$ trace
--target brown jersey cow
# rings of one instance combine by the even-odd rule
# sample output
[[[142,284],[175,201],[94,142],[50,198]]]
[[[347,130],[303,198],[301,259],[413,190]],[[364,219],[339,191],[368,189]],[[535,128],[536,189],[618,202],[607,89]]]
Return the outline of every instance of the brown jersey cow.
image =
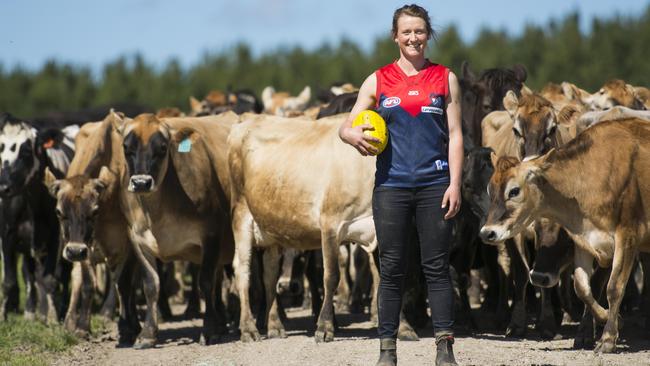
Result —
[[[518,164],[501,159],[490,183],[491,204],[487,222],[481,230],[483,240],[493,242],[511,238],[539,218],[549,218],[563,226],[576,243],[576,266],[574,275],[577,294],[591,310],[597,321],[606,324],[596,351],[613,353],[618,336],[618,314],[623,294],[638,251],[650,252],[649,214],[650,206],[650,186],[646,183],[650,177],[650,123],[637,119],[601,123],[588,129],[565,146],[551,151],[542,157]],[[608,310],[602,308],[594,299],[589,283],[594,257],[601,267],[613,266],[607,287]]]

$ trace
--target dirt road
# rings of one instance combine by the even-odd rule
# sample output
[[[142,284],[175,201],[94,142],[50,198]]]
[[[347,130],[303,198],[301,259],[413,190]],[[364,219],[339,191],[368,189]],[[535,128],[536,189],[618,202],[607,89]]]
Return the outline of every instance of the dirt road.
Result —
[[[334,342],[323,344],[316,344],[313,339],[314,326],[306,310],[288,311],[289,320],[286,324],[288,339],[267,339],[254,343],[241,343],[234,334],[222,344],[204,347],[198,344],[200,320],[170,322],[162,324],[159,335],[160,343],[156,348],[147,350],[116,349],[114,340],[95,340],[77,345],[71,353],[56,361],[55,365],[185,365],[218,366],[253,365],[324,365],[375,365],[378,353],[378,342],[375,329],[364,315],[338,315],[339,329]],[[618,354],[598,355],[586,350],[572,350],[572,335],[575,331],[577,324],[563,324],[561,335],[564,339],[549,341],[540,340],[531,327],[529,339],[523,340],[504,339],[502,335],[487,333],[457,336],[455,347],[457,361],[463,365],[650,365],[650,339],[638,322],[626,321],[625,328],[622,332]],[[435,357],[431,327],[420,330],[421,340],[417,342],[398,342],[399,365],[432,365]]]

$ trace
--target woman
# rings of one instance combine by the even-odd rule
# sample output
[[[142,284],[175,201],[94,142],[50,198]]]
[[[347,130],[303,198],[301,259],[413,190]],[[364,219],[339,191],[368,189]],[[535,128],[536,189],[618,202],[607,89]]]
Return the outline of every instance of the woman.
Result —
[[[406,5],[394,11],[392,35],[399,48],[399,59],[368,76],[361,86],[358,97],[350,115],[340,128],[339,135],[342,140],[356,148],[362,155],[373,155],[378,151],[369,143],[376,139],[365,135],[362,131],[373,128],[369,124],[352,128],[352,120],[363,110],[374,107],[386,121],[389,132],[388,147],[378,156],[373,197],[373,213],[379,247],[380,269],[379,302],[379,316],[380,358],[377,365],[396,365],[396,340],[406,267],[408,242],[411,224],[415,222],[419,237],[423,271],[427,280],[428,296],[437,346],[436,365],[456,365],[453,353],[453,291],[449,269],[449,255],[453,222],[451,220],[460,209],[460,190],[463,154],[460,107],[460,89],[456,76],[446,67],[431,62],[424,56],[428,40],[434,36],[427,11],[418,5]]]

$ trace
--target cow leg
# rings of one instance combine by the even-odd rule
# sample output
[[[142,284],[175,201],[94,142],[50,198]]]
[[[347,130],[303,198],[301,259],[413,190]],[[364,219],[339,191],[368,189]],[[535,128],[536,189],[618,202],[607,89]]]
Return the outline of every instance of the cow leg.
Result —
[[[307,260],[306,275],[309,285],[310,301],[312,310],[312,314],[316,320],[317,319],[322,305],[322,299],[321,290],[323,287],[323,270],[322,251],[318,250],[310,250],[305,252]]]
[[[156,270],[156,259],[149,248],[157,248],[157,242],[150,229],[147,229],[143,232],[128,231],[131,241],[134,245],[134,250],[140,262],[142,272],[143,288],[147,306],[146,316],[142,330],[138,336],[134,346],[137,349],[143,349],[153,347],[156,341],[158,326],[158,313],[157,308],[160,291],[160,279]]]
[[[109,274],[107,284],[107,290],[108,292],[104,300],[102,307],[99,312],[100,316],[101,316],[107,321],[112,321],[114,316],[115,312],[117,297],[117,291],[113,276]],[[103,283],[103,280],[99,281]]]
[[[90,261],[86,260],[81,263],[82,267],[82,275],[81,300],[80,315],[77,328],[77,334],[82,337],[87,337],[90,332],[90,327],[92,304],[97,281]]]
[[[219,252],[220,246],[219,238],[221,238],[221,227],[219,231],[213,236],[204,241],[204,247],[202,260],[199,277],[199,285],[205,301],[205,308],[203,328],[200,341],[201,345],[209,345],[218,343],[222,335],[228,333],[225,316],[225,310],[220,296],[218,296],[216,291],[221,285],[223,278],[223,266],[218,264]]]
[[[574,340],[573,349],[593,349],[595,344],[596,321],[593,316],[590,308],[581,303],[583,306],[583,311],[579,326]],[[591,287],[597,296],[594,297],[600,301],[605,291],[606,284],[609,277],[609,269],[605,269],[597,267],[595,270],[591,279]]]
[[[19,291],[17,275],[17,254],[15,248],[16,244],[14,239],[11,241],[9,234],[3,238],[1,245],[2,247],[3,272],[2,301],[0,308],[0,315],[2,319],[6,321],[9,312],[17,312],[18,310]],[[25,261],[23,261],[23,269],[25,266]]]
[[[72,271],[71,280],[71,291],[70,300],[68,305],[68,309],[64,319],[64,328],[68,331],[73,333],[76,329],[78,315],[77,308],[81,294],[82,279],[82,266],[81,262],[74,262]]]
[[[376,248],[373,254],[369,253],[369,266],[372,278],[372,298],[370,308],[370,320],[374,325],[378,325],[378,294],[380,277],[379,272],[378,250]]]
[[[278,298],[276,288],[280,270],[280,265],[281,255],[278,246],[274,246],[266,249],[263,255],[263,268],[264,274],[263,276],[266,299],[266,306],[268,310],[267,315],[267,338],[286,338],[286,333],[278,312]]]
[[[511,258],[506,247],[505,243],[497,243],[497,250],[498,278],[498,298],[496,308],[496,315],[495,317],[497,328],[501,329],[510,318],[510,310],[509,301],[510,289],[513,281],[512,272]]]
[[[334,292],[339,281],[338,262],[339,244],[336,240],[335,232],[323,228],[321,236],[324,272],[324,298],[317,324],[317,328],[315,334],[315,342],[326,342],[333,341],[334,337],[334,313],[333,302]],[[328,225],[323,225],[327,229]]]
[[[119,302],[118,337],[117,347],[130,347],[135,343],[137,335],[140,333],[141,329],[137,316],[135,300],[135,289],[138,281],[135,281],[135,272],[137,260],[131,256],[125,263],[119,263],[113,272],[113,276],[117,289],[117,293]]]
[[[352,282],[350,305],[349,312],[357,314],[362,314],[364,311],[364,290],[367,286],[368,274],[368,254],[356,243],[350,243],[350,252],[349,271]]]
[[[523,246],[523,238],[515,238],[516,242],[512,240],[506,240],[505,245],[511,260],[512,270],[512,277],[515,289],[513,300],[513,307],[510,322],[505,332],[506,337],[521,337],[525,336],[527,329],[526,294],[528,281],[528,270],[525,259],[525,254]]]
[[[590,280],[594,270],[593,265],[594,258],[586,251],[576,246],[575,251],[574,263],[575,267],[574,272],[574,283],[575,291],[579,298],[584,302],[586,307],[590,310],[596,321],[600,324],[606,323],[608,315],[606,310],[597,302],[593,295],[590,283]]]
[[[26,289],[26,297],[24,313],[24,318],[27,320],[33,320],[37,317],[35,314],[38,300],[38,296],[35,277],[36,264],[34,259],[30,256],[24,255],[23,260],[22,269],[23,277]]]
[[[351,257],[347,245],[340,245],[339,248],[338,264],[339,268],[339,280],[336,292],[336,302],[335,313],[349,313],[350,309],[349,305],[350,301],[350,288],[347,276],[347,267]]]
[[[596,352],[603,353],[611,353],[615,351],[617,341],[619,332],[619,311],[621,302],[627,282],[630,276],[631,271],[634,266],[634,259],[637,252],[633,249],[637,239],[632,234],[637,228],[628,229],[618,229],[615,235],[615,243],[612,269],[607,287],[608,311],[608,318],[601,338],[595,349]]]
[[[156,265],[161,284],[159,288],[159,294],[157,304],[158,304],[157,308],[163,321],[170,321],[173,317],[169,301],[171,296],[170,287],[169,282],[174,281],[173,262],[164,263],[156,258]]]
[[[183,315],[184,319],[190,319],[199,318],[201,311],[199,285],[199,274],[200,270],[199,266],[193,263],[189,263],[187,267],[189,270],[191,277],[191,282],[190,293],[187,299],[187,306]],[[182,280],[180,283],[182,284]]]
[[[558,325],[556,321],[552,299],[553,294],[557,287],[557,286],[550,288],[540,288],[541,300],[540,309],[536,323],[536,330],[539,332],[542,339],[552,339],[557,333]]]
[[[641,262],[641,266],[643,270],[643,279],[642,302],[642,308],[644,312],[645,320],[644,326],[646,331],[650,331],[650,254],[646,253],[639,253],[639,261]]]
[[[249,294],[251,275],[251,260],[252,256],[254,239],[253,234],[253,218],[249,211],[241,204],[235,206],[232,222],[233,232],[236,245],[236,251],[233,263],[235,271],[235,278],[240,300],[240,318],[239,327],[241,334],[241,342],[260,341],[260,335],[251,311],[251,307]]]

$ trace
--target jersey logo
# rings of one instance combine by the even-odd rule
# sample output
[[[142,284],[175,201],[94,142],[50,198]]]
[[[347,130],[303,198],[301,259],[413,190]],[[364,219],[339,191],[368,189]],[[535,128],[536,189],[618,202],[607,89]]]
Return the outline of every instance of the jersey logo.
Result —
[[[443,96],[436,94],[432,94],[431,93],[430,98],[432,102],[432,106],[438,108],[442,108],[444,104],[444,101]]]
[[[382,102],[382,106],[385,108],[390,108],[398,106],[401,102],[401,99],[398,97],[388,97]]]
[[[421,112],[424,113],[433,113],[437,114],[442,115],[444,112],[442,108],[427,106],[422,106],[421,108]]]
[[[408,95],[411,96],[415,96],[419,95],[419,91],[417,90],[410,90],[409,92],[408,90]]]

